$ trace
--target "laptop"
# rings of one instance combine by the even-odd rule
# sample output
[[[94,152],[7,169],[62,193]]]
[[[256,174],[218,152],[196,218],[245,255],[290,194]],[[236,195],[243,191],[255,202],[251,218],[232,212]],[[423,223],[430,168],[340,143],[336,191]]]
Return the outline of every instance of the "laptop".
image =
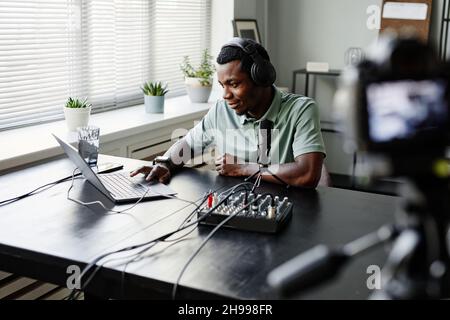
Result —
[[[172,189],[165,185],[160,183],[154,183],[142,182],[144,183],[137,182],[137,179],[129,177],[129,173],[124,171],[113,173],[98,175],[92,169],[79,154],[77,150],[72,146],[53,134],[53,135],[67,156],[77,167],[85,178],[98,190],[115,203],[122,203],[137,202],[145,194],[143,200],[147,200],[159,198],[160,199],[166,196],[172,196],[177,194]],[[147,192],[149,186],[151,189]]]

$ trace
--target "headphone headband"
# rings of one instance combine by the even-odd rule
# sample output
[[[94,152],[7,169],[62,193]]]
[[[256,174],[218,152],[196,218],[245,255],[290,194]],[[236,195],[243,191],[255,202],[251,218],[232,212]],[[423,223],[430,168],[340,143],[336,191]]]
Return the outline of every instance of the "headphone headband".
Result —
[[[262,57],[258,51],[256,45],[252,40],[248,39],[239,38],[235,37],[222,47],[222,50],[227,47],[234,47],[239,48],[254,61],[251,68],[251,77],[255,83],[259,86],[269,86],[273,85],[276,79],[276,73],[275,69],[269,60]]]
[[[245,39],[236,37],[236,38],[231,39],[224,47],[236,47],[240,48],[248,55],[252,55],[258,52],[255,45],[249,41]]]

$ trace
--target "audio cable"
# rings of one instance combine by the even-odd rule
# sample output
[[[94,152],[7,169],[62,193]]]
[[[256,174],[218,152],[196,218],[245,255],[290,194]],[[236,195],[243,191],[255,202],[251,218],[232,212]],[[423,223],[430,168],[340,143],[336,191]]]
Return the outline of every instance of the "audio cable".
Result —
[[[71,300],[76,300],[80,296],[82,292],[89,284],[100,269],[107,263],[116,260],[123,260],[127,257],[119,257],[117,258],[113,258],[106,261],[96,266],[96,267],[92,273],[77,293],[72,292],[67,298]],[[165,241],[163,240],[159,241],[158,239],[153,242],[149,242],[143,245],[144,249],[137,253],[134,253],[128,256],[128,258],[131,258],[128,262],[132,261],[139,255],[144,253],[154,247],[157,243]],[[169,218],[175,214],[187,208],[189,206],[186,206],[162,218],[143,229],[144,230],[161,222],[164,220]],[[192,212],[196,212],[206,200],[207,196],[205,196],[196,201],[197,202],[201,200],[203,201],[198,205],[194,202],[192,202],[196,204],[196,208]],[[83,277],[83,273],[82,273],[79,280]],[[191,213],[188,215],[190,216],[193,214]],[[122,279],[124,276],[122,273]]]
[[[125,263],[124,267],[122,271],[121,284],[122,299],[126,298],[125,297],[125,280],[126,270],[129,264],[153,257],[157,256],[178,243],[192,239],[193,238],[186,238],[195,231],[197,227],[195,227],[187,233],[175,239],[167,240],[155,243],[155,247],[158,244],[165,243],[169,245],[156,252],[154,252],[148,255],[144,256],[145,253],[154,248],[154,246],[142,250],[131,259]]]
[[[53,182],[46,184],[35,189],[29,192],[19,196],[9,199],[0,201],[0,206],[8,205],[26,198],[39,193],[47,190],[63,182],[65,182],[69,180],[69,179],[77,177],[81,175],[80,172],[73,177],[73,175],[71,175]]]
[[[96,258],[92,261],[84,268],[79,277],[79,282],[81,283],[82,278],[96,265],[102,260],[107,257],[111,255],[134,250],[144,247],[148,246],[156,242],[164,241],[171,236],[183,230],[185,230],[192,226],[196,225],[203,220],[228,200],[229,197],[234,194],[235,190],[243,185],[248,185],[248,183],[244,183],[233,187],[225,191],[226,192],[230,190],[232,191],[224,198],[213,208],[207,213],[201,217],[197,220],[173,231],[171,231],[157,238],[147,242],[127,247],[117,250],[113,251],[103,254]],[[69,296],[70,300],[74,298],[77,290],[73,290]],[[87,286],[88,282],[84,282],[80,290],[81,291],[85,290]]]
[[[203,241],[194,253],[190,257],[182,269],[174,285],[172,293],[172,299],[175,300],[176,296],[177,289],[180,281],[184,273],[188,267],[201,250],[212,237],[216,234],[218,230],[242,212],[258,201],[258,199],[255,199],[243,207],[242,208],[225,219],[214,228]],[[265,194],[261,196],[271,196],[273,201],[273,195],[269,194]],[[204,215],[207,216],[209,213]],[[214,208],[213,213],[216,208]]]
[[[72,178],[73,178],[73,174],[66,177],[39,187],[25,194],[9,199],[0,201],[0,207],[3,206],[8,205],[26,198],[44,191],[48,190],[53,187]],[[108,173],[112,171],[113,170],[108,169],[108,170],[99,171],[98,174]],[[81,176],[81,173],[78,173],[74,175],[77,177]],[[43,190],[40,189],[45,189]]]
[[[127,209],[119,211],[110,209],[105,206],[101,201],[85,202],[75,199],[70,197],[70,191],[73,189],[74,185],[74,181],[75,173],[78,169],[77,167],[73,172],[71,185],[68,190],[67,193],[67,199],[80,205],[88,207],[92,205],[98,204],[99,205],[108,212],[116,213],[117,214],[121,214],[131,210],[135,207],[143,200],[150,190],[150,187],[148,187],[144,194],[143,194],[139,200]]]
[[[101,201],[85,202],[75,199],[70,197],[70,192],[73,188],[74,186],[74,182],[75,172],[79,169],[77,168],[73,171],[72,178],[72,182],[67,192],[67,199],[80,205],[88,207],[95,204],[100,205],[105,211],[110,212],[117,214],[122,214],[131,210],[137,206],[138,204],[142,202],[149,192],[150,192],[151,188],[152,187],[148,186],[145,192],[133,205],[128,208],[127,209],[118,211],[107,208]],[[178,200],[192,204],[196,204],[193,202],[173,196],[169,195],[165,195],[152,190],[152,192],[153,192],[162,197],[170,199],[174,199]]]
[[[166,234],[150,241],[136,245],[131,246],[114,251],[106,253],[100,256],[95,259],[84,268],[79,277],[81,283],[82,278],[99,262],[105,258],[111,255],[134,250],[151,245],[151,244],[165,240],[174,234],[175,234],[192,226],[197,224],[197,221],[184,226],[182,229],[179,229],[169,232]],[[82,291],[88,286],[88,282],[82,284],[81,290]],[[69,297],[71,301],[73,298],[72,293],[76,292],[74,289]],[[222,201],[225,202],[227,198]]]

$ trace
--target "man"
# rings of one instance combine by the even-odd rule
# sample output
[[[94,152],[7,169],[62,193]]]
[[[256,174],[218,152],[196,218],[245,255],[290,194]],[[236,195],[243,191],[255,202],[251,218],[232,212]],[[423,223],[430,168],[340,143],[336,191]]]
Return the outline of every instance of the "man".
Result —
[[[266,50],[254,41],[246,39],[235,38],[223,47],[217,59],[217,68],[218,80],[223,89],[223,99],[212,108],[200,123],[189,132],[186,137],[170,148],[163,157],[158,158],[156,165],[141,168],[131,173],[132,177],[142,172],[148,181],[155,179],[167,184],[175,170],[182,168],[191,157],[193,151],[194,155],[204,152],[206,147],[214,145],[219,156],[216,160],[216,170],[221,176],[248,177],[259,171],[262,155],[261,148],[261,127],[271,131],[271,148],[268,156],[272,165],[263,172],[262,180],[280,184],[280,180],[291,186],[310,188],[316,188],[320,180],[325,150],[320,128],[320,122],[317,107],[312,99],[297,95],[283,93],[274,86],[276,74]]]

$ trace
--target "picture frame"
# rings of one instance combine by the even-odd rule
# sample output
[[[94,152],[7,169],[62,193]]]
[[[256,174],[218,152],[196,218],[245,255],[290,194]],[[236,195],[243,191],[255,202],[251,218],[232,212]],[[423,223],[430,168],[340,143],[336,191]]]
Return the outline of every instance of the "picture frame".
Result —
[[[257,20],[253,19],[236,19],[231,22],[233,22],[234,32],[235,32],[235,36],[242,38],[251,39],[255,41],[260,44],[261,44],[261,38],[258,27]]]

